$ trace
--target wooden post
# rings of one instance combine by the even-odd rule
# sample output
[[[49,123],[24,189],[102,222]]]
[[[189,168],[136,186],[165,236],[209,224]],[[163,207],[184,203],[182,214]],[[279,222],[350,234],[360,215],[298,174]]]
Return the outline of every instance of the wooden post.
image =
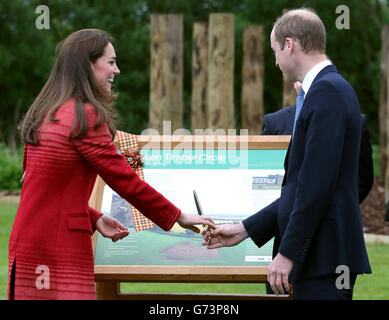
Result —
[[[296,104],[296,102],[297,94],[295,90],[292,82],[286,82],[284,78],[283,83],[283,108]]]
[[[252,135],[259,134],[262,130],[263,116],[264,112],[263,107],[263,85],[264,71],[263,26],[258,25],[245,27],[244,31],[242,81],[242,108],[241,112],[242,124],[242,129],[248,129],[248,134]]]
[[[285,81],[285,79],[283,79],[283,98],[282,102],[283,108],[296,104],[297,93],[296,92],[294,88],[293,83]],[[283,9],[283,14],[287,13],[290,10],[288,9]]]
[[[96,299],[99,300],[115,300],[117,299],[120,292],[120,283],[113,281],[106,281],[104,282],[96,282]]]
[[[195,134],[195,129],[206,129],[208,125],[207,113],[208,109],[208,97],[207,93],[208,77],[208,23],[204,22],[198,22],[193,25],[192,70],[192,84],[191,107],[191,119],[192,133]]]
[[[381,30],[381,38],[382,42],[380,72],[380,98],[379,121],[379,132],[380,154],[380,176],[385,178],[385,189],[386,201],[388,200],[387,193],[389,189],[387,185],[389,183],[386,177],[388,153],[387,148],[387,141],[389,141],[387,138],[387,118],[388,114],[387,110],[388,106],[388,87],[389,65],[389,25],[384,25]]]
[[[183,14],[171,15],[151,15],[151,68],[150,91],[149,127],[157,130],[162,134],[162,128],[163,121],[171,121],[171,131],[183,127]]]
[[[234,112],[234,37],[234,15],[230,14],[210,14],[209,19],[209,40],[208,45],[209,49],[208,62],[208,128],[213,129],[227,129],[235,127]]]

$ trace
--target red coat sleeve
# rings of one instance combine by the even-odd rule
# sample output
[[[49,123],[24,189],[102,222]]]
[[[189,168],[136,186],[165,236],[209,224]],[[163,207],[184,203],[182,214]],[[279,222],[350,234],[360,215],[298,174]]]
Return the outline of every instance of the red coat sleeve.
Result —
[[[96,223],[98,219],[102,216],[103,216],[103,213],[100,212],[91,207],[88,207],[88,210],[91,224],[92,228],[92,231],[95,232],[96,230]]]
[[[146,182],[140,179],[138,175],[127,165],[125,159],[122,155],[118,154],[115,146],[112,141],[108,127],[105,123],[95,130],[94,127],[97,115],[93,107],[87,108],[88,126],[88,131],[86,136],[81,139],[72,139],[72,144],[85,160],[110,187],[140,211],[144,215],[159,226],[166,231],[170,230],[181,214],[181,211]]]

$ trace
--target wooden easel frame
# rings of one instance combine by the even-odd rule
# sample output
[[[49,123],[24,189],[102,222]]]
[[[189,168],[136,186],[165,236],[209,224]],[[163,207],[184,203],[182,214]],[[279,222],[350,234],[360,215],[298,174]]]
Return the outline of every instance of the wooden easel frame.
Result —
[[[95,275],[97,299],[108,299],[123,300],[127,299],[142,300],[176,300],[221,299],[225,300],[232,299],[254,300],[263,299],[290,299],[291,297],[287,295],[278,296],[272,295],[242,294],[199,294],[157,293],[120,293],[120,282],[150,282],[173,283],[263,283],[267,281],[267,267],[257,266],[139,266],[95,265]],[[140,148],[172,149],[176,147],[186,147],[194,149],[238,149],[242,148],[255,149],[287,149],[290,141],[290,136],[164,136],[139,136],[139,142]],[[101,209],[102,196],[105,182],[98,176],[90,200],[90,205],[97,210]],[[95,233],[92,238],[94,253],[98,234]]]

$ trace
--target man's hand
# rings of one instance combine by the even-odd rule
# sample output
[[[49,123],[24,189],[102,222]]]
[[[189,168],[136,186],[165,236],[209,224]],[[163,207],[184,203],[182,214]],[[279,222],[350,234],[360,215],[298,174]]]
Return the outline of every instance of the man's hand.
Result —
[[[104,215],[98,219],[96,223],[96,228],[104,237],[109,238],[114,242],[127,236],[129,233],[128,229],[117,220],[109,216],[105,215]]]
[[[209,249],[213,249],[223,247],[228,247],[237,245],[248,237],[248,235],[242,223],[237,224],[228,224],[217,226],[217,228],[211,233],[208,229],[202,233],[205,241],[201,243]]]
[[[272,289],[275,294],[287,294],[289,291],[289,283],[288,278],[291,271],[293,267],[294,263],[293,261],[279,253],[278,253],[268,268],[268,277],[267,279]]]

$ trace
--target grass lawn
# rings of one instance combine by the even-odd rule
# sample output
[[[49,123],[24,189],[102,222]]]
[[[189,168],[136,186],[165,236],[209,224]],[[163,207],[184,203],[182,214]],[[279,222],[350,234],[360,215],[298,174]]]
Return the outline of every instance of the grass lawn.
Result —
[[[389,259],[389,245],[385,244],[367,244],[368,253],[373,274],[369,275],[362,275],[358,276],[354,291],[354,300],[389,300],[389,273],[388,269]],[[265,284],[181,284],[141,283],[123,283],[121,286],[121,292],[151,292],[200,293],[237,293],[260,294],[266,294]]]
[[[354,293],[354,299],[359,300],[371,300],[382,299],[389,300],[389,273],[388,269],[389,259],[389,245],[379,244],[367,244],[367,248],[373,273],[372,275],[364,275],[358,277]],[[265,288],[264,284],[176,284],[144,283],[126,283],[121,285],[121,292],[149,292],[204,293],[208,292],[217,293],[254,293],[261,294],[265,293]],[[8,266],[8,244],[9,236],[15,213],[17,209],[17,204],[0,203],[0,299],[6,299]]]
[[[0,299],[5,299],[7,290],[8,270],[8,247],[9,237],[13,222],[14,216],[16,212],[17,208],[17,204],[8,204],[0,203]]]

